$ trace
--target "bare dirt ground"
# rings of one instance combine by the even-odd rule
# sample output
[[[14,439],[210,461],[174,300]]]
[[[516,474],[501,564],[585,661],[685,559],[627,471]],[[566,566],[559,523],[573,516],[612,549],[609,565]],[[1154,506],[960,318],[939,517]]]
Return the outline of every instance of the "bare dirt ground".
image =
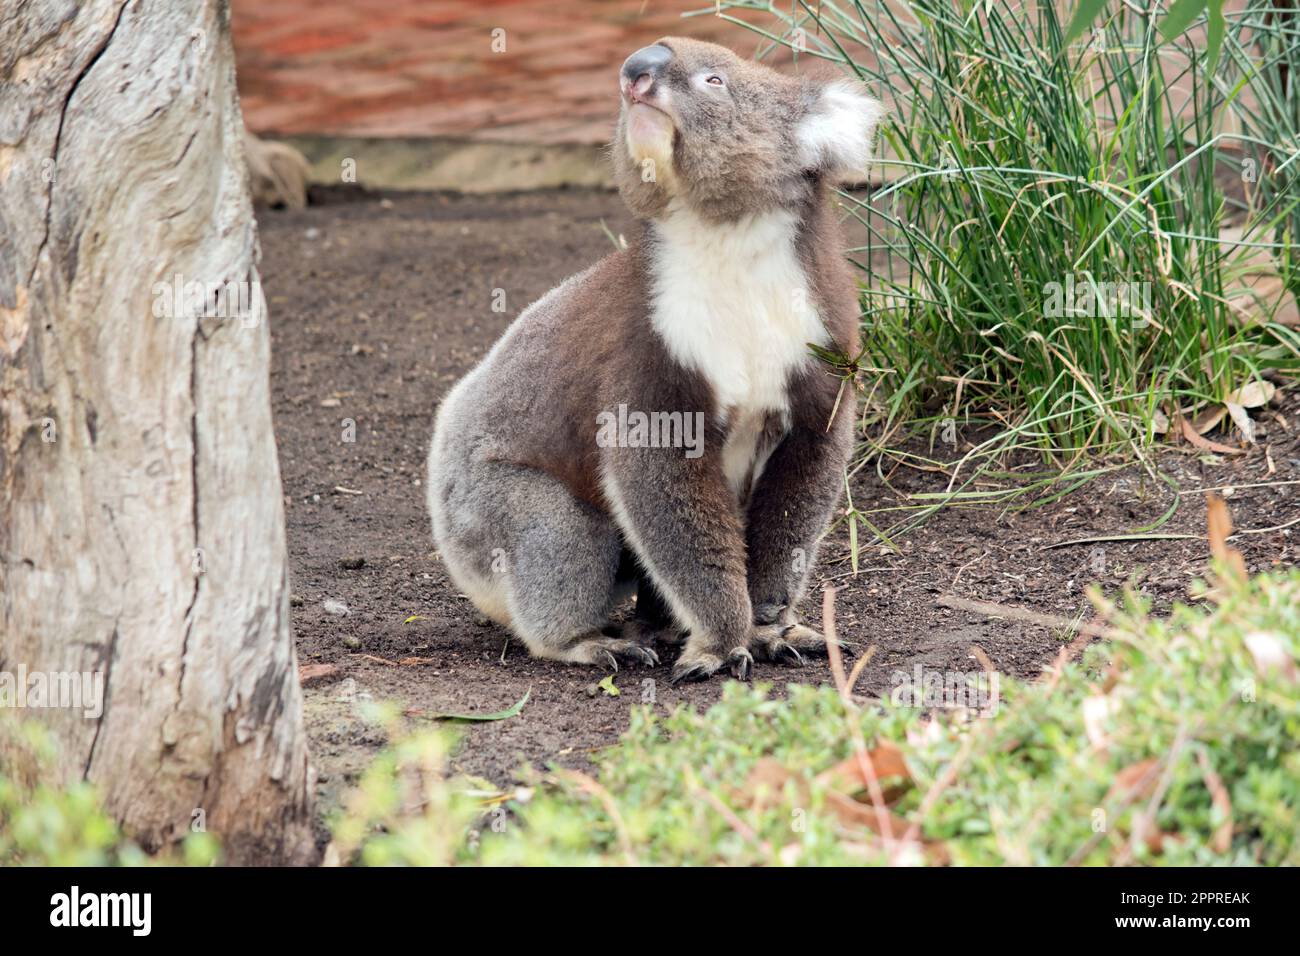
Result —
[[[306,713],[324,812],[383,743],[382,731],[360,718],[357,699],[393,700],[424,714],[495,712],[531,694],[519,717],[467,726],[455,768],[506,785],[522,764],[584,766],[593,751],[613,743],[626,726],[630,707],[649,701],[665,713],[683,702],[704,708],[720,696],[722,680],[671,688],[667,666],[618,673],[619,697],[594,689],[606,673],[532,660],[504,630],[486,623],[450,583],[433,549],[424,500],[424,463],[437,402],[528,302],[613,248],[604,226],[616,233],[630,224],[616,196],[606,192],[550,192],[491,197],[330,192],[305,211],[262,213],[263,281],[272,320],[274,411],[287,509],[296,641],[301,666],[329,672],[306,681]],[[1096,580],[1113,594],[1131,580],[1160,607],[1183,598],[1209,556],[1203,540],[1112,541],[1053,547],[1079,538],[1121,534],[1155,520],[1173,500],[1169,488],[1130,468],[1046,507],[1017,514],[994,509],[944,511],[898,542],[898,551],[871,545],[855,577],[847,566],[848,532],[840,526],[825,543],[819,577],[838,586],[838,631],[859,651],[876,647],[857,687],[864,694],[886,692],[898,670],[975,671],[977,645],[1004,674],[1032,678],[1055,656],[1067,631],[951,609],[936,602],[943,594],[1001,603],[1073,620],[1089,611],[1084,589]],[[1203,533],[1205,488],[1233,486],[1229,501],[1239,529],[1270,529],[1300,518],[1300,404],[1288,396],[1259,416],[1260,446],[1243,457],[1223,458],[1175,448],[1161,454],[1160,466],[1182,488],[1182,506],[1160,533]],[[874,465],[861,469],[851,485],[859,509],[897,505],[907,493],[943,489],[943,476],[890,465],[883,482]],[[1300,525],[1236,539],[1252,569],[1295,563]],[[758,664],[756,679],[774,683],[830,681],[825,661],[811,661],[800,670]],[[492,311],[495,289],[505,290],[506,312]],[[813,596],[804,614],[819,618],[820,598]],[[343,602],[347,614],[330,613],[326,602]]]

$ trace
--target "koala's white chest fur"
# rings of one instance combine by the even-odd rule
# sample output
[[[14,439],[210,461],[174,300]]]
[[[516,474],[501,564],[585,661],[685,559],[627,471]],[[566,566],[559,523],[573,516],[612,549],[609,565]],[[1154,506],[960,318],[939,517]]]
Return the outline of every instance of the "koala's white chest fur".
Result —
[[[750,474],[756,479],[763,463],[757,460],[764,419],[772,412],[786,419],[789,409],[787,386],[791,371],[811,360],[807,343],[827,344],[828,334],[819,317],[795,246],[796,216],[785,212],[768,213],[723,226],[708,223],[683,208],[676,208],[655,226],[659,238],[652,261],[652,322],[676,362],[703,375],[715,393],[719,414],[732,422],[722,464],[734,489]]]

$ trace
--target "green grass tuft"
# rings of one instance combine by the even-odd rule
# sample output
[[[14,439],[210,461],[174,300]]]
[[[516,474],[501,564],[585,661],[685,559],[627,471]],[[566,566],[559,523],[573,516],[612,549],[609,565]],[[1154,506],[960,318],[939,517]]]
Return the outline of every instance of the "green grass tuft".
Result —
[[[800,58],[829,62],[862,80],[891,110],[881,134],[885,182],[867,201],[844,195],[845,213],[862,224],[870,240],[848,253],[863,270],[863,365],[887,370],[866,388],[864,463],[927,467],[951,479],[943,500],[910,508],[883,535],[900,533],[943,504],[969,503],[977,482],[1001,488],[996,504],[1042,501],[1108,470],[1105,461],[1142,461],[1152,479],[1157,471],[1149,451],[1177,422],[1266,374],[1300,371],[1300,330],[1273,321],[1279,299],[1252,297],[1238,278],[1248,259],[1296,287],[1292,247],[1300,214],[1300,107],[1286,65],[1297,63],[1300,21],[1271,18],[1263,0],[1231,15],[1217,67],[1209,71],[1202,36],[1186,35],[1165,42],[1156,27],[1164,13],[1116,5],[1081,42],[1066,45],[1060,7],[1051,3],[1002,0],[810,1],[790,4],[723,3],[723,16],[761,11],[764,19],[745,23],[769,44],[792,47]],[[923,460],[905,439],[929,433],[933,453]],[[1024,474],[1026,459],[1043,463],[1038,473]],[[885,254],[889,267],[872,272]]]

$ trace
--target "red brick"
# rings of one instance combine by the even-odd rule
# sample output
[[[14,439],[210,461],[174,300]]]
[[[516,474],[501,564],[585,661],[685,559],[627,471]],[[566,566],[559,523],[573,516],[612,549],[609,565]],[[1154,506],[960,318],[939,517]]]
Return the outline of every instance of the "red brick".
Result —
[[[759,38],[737,26],[710,16],[681,19],[679,13],[707,5],[697,0],[247,0],[232,0],[232,18],[245,120],[254,131],[333,135],[452,136],[516,142],[606,142],[617,105],[615,70],[626,54],[664,34],[676,34],[723,40],[746,54],[754,49]],[[491,52],[491,30],[497,26],[506,29],[506,52]]]

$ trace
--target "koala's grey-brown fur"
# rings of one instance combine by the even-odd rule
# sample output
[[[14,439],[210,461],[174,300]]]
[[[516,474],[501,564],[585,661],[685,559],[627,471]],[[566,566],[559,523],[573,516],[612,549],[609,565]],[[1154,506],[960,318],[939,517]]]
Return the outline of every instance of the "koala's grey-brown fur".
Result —
[[[879,107],[854,88],[784,76],[712,44],[669,37],[629,59],[623,79],[624,104],[612,151],[621,194],[643,225],[625,248],[570,279],[525,310],[485,358],[441,403],[430,453],[428,491],[435,540],[451,576],[484,613],[512,629],[536,656],[581,663],[657,662],[649,637],[687,637],[673,679],[702,678],[724,667],[747,677],[753,656],[798,663],[800,653],[824,650],[822,638],[795,618],[852,447],[855,406],[851,389],[835,407],[841,380],[809,355],[807,340],[855,354],[858,300],[828,197],[831,184],[863,172]],[[599,443],[597,415],[622,407],[649,412],[702,413],[703,451],[695,458],[684,449]],[[609,632],[610,612],[640,577],[637,617],[619,634]]]

